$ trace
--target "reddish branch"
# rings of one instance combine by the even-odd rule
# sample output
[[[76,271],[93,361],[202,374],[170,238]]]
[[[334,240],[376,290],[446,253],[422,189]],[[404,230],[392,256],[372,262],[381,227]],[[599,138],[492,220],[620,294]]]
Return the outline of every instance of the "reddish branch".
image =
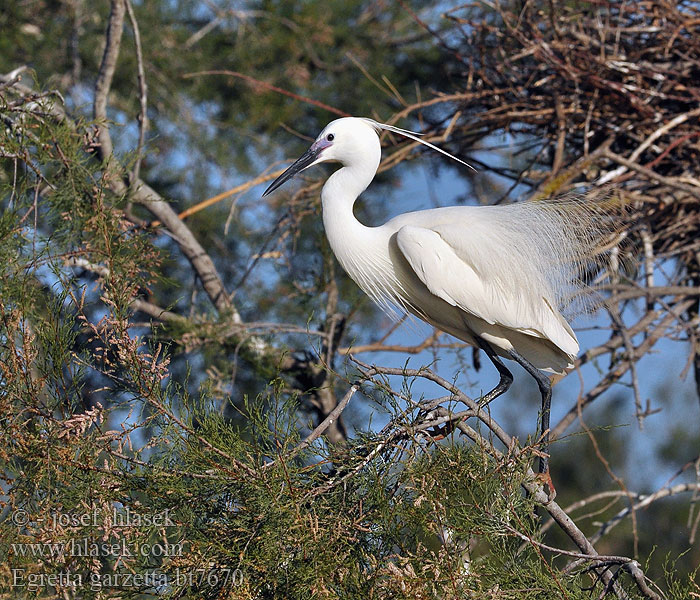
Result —
[[[190,78],[211,75],[223,75],[240,79],[244,81],[250,85],[255,93],[260,93],[261,90],[272,91],[323,109],[342,117],[351,116],[350,114],[314,99],[303,96],[258,79],[249,75],[234,71],[228,70],[210,70],[184,74],[182,78]]]

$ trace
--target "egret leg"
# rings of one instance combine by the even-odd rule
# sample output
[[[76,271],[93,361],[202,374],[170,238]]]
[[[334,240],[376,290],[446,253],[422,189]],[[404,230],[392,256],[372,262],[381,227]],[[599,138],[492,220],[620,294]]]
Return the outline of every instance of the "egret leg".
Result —
[[[480,337],[475,336],[475,340],[479,346],[498,370],[500,377],[499,383],[490,391],[482,396],[480,404],[486,405],[499,396],[506,392],[513,382],[513,375],[508,369],[493,349],[490,344]]]
[[[556,491],[549,475],[549,438],[551,398],[552,390],[549,378],[515,350],[509,350],[508,356],[522,366],[536,381],[541,394],[542,401],[541,418],[541,434],[543,445],[543,454],[540,458],[538,471],[545,476],[545,482],[550,488],[550,499],[554,498]],[[499,372],[500,380],[495,388],[483,396],[482,401],[485,405],[508,390],[513,380],[513,376],[493,349],[490,344],[481,338],[475,336],[476,343],[483,350]]]
[[[510,357],[524,368],[536,381],[542,398],[541,419],[541,433],[543,444],[543,449],[544,455],[540,458],[539,467],[539,473],[546,474],[549,470],[549,443],[550,413],[552,389],[550,379],[515,350],[510,350],[508,353]]]

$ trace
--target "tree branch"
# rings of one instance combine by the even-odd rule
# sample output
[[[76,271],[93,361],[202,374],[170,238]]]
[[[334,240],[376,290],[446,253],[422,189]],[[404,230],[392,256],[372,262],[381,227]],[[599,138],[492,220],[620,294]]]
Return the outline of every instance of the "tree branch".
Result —
[[[168,203],[148,185],[140,180],[133,182],[132,200],[143,205],[167,227],[192,265],[210,299],[219,312],[231,312],[231,317],[235,323],[241,323],[241,317],[233,306],[225,289],[212,260],[187,226],[178,218],[177,214]],[[96,85],[94,109],[95,118],[99,120],[98,129],[99,153],[102,160],[111,164],[112,168],[116,168],[117,163],[112,159],[113,147],[106,116],[107,99],[118,57],[126,7],[126,0],[112,0],[104,54]],[[117,195],[126,196],[129,191],[120,174],[115,174],[109,177],[109,185]]]
[[[514,439],[476,402],[451,383],[428,369],[415,370],[409,369],[399,369],[366,365],[356,360],[354,361],[365,368],[368,375],[372,373],[424,378],[437,384],[467,406],[479,420],[483,422],[506,447],[518,457],[519,451]],[[542,505],[552,518],[586,556],[597,558],[599,555],[594,546],[566,512],[545,492],[544,487],[532,469],[528,466],[527,479],[522,485],[538,504]],[[499,461],[505,459],[503,453],[496,449],[493,443],[462,421],[458,421],[455,426],[470,439]],[[601,579],[608,585],[613,586],[619,598],[628,598],[627,594],[616,584],[611,573],[605,568],[600,574]],[[443,407],[441,411],[448,412]],[[656,596],[649,596],[656,599]]]
[[[131,177],[131,181],[134,182],[139,180],[141,164],[143,157],[143,151],[145,143],[145,137],[148,126],[147,105],[147,87],[143,61],[143,57],[140,33],[137,20],[130,0],[124,0],[133,32],[136,52],[140,107],[140,112],[138,117],[139,125],[139,136],[136,154],[136,158]]]
[[[113,153],[113,147],[107,121],[107,101],[118,59],[123,28],[124,19],[126,8],[125,0],[111,0],[111,8],[106,36],[105,48],[95,87],[94,116],[98,123],[98,139],[100,146],[99,151],[101,159],[105,162],[109,161]]]

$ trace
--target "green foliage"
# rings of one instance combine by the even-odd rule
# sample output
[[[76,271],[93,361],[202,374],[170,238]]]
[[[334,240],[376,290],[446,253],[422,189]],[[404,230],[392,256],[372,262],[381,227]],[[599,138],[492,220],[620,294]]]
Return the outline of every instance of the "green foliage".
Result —
[[[570,598],[584,597],[579,578],[551,578],[551,567],[533,545],[525,544],[513,532],[536,537],[533,504],[522,492],[523,464],[508,460],[498,464],[474,448],[450,439],[446,444],[413,445],[397,454],[393,447],[376,453],[383,441],[367,435],[339,454],[318,443],[293,458],[289,452],[299,441],[294,404],[282,403],[272,418],[262,398],[249,404],[246,430],[232,426],[209,401],[183,398],[183,411],[176,417],[169,406],[162,403],[148,448],[124,452],[122,461],[107,451],[100,465],[86,470],[88,447],[98,447],[107,438],[127,437],[103,429],[106,414],[80,421],[78,417],[51,426],[80,427],[80,438],[71,429],[63,438],[71,457],[55,448],[32,460],[26,448],[24,474],[33,478],[32,489],[13,489],[13,515],[28,513],[37,520],[21,527],[5,521],[3,553],[10,570],[2,573],[5,589],[11,589],[11,573],[22,571],[22,582],[28,582],[32,573],[71,571],[75,581],[82,577],[81,597],[90,598],[112,589],[127,597],[218,598],[305,598],[311,596],[354,598],[463,598],[491,594],[496,598],[547,598],[566,590]],[[33,557],[22,556],[18,548],[61,548],[52,559],[38,565]],[[127,572],[141,574],[143,585],[129,586]],[[100,547],[99,556],[79,556],[83,549]],[[51,484],[60,477],[62,493],[51,492]],[[39,585],[35,597],[46,597],[46,586]],[[168,582],[159,592],[152,582]],[[345,476],[329,465],[343,466]]]

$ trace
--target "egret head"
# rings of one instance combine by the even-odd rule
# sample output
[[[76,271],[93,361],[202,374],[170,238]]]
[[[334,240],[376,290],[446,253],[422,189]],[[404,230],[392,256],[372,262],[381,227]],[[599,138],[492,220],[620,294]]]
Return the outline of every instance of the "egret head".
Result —
[[[327,125],[307,151],[275,180],[262,195],[265,196],[278,188],[298,173],[316,164],[323,162],[339,162],[344,166],[359,166],[365,174],[370,173],[374,176],[381,157],[381,147],[378,135],[383,130],[394,132],[430,148],[474,170],[471,165],[426,141],[419,138],[421,134],[378,122],[368,118],[354,117],[345,117],[333,121]]]
[[[280,175],[267,189],[263,194],[264,197],[278,188],[297,174],[306,169],[321,162],[338,162],[345,166],[349,166],[358,162],[373,164],[375,172],[379,163],[381,151],[377,128],[372,120],[354,117],[346,117],[335,120],[328,124],[305,153]]]

